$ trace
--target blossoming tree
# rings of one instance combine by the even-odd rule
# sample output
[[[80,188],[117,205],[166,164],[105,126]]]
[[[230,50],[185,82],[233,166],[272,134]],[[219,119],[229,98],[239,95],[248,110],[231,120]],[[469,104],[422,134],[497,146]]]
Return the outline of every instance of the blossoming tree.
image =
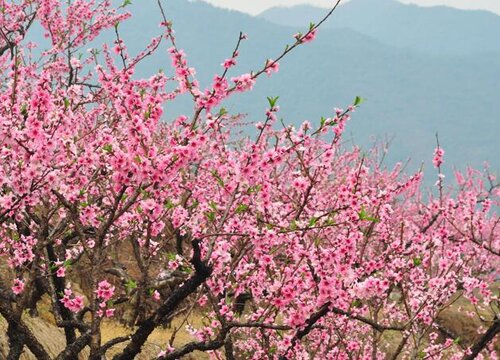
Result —
[[[22,0],[2,3],[0,22],[1,103],[0,108],[0,252],[3,271],[0,277],[0,314],[8,322],[9,359],[17,359],[27,347],[39,360],[52,358],[23,319],[25,310],[34,311],[42,296],[49,296],[55,323],[65,331],[66,343],[56,359],[74,359],[88,345],[91,359],[102,359],[111,347],[124,343],[115,360],[136,358],[152,331],[180,313],[200,312],[206,325],[191,329],[193,341],[174,347],[175,333],[157,357],[173,360],[196,351],[207,352],[216,359],[266,359],[437,358],[443,356],[470,359],[493,352],[493,340],[499,329],[497,271],[500,242],[497,209],[499,191],[492,176],[471,170],[456,174],[457,188],[449,190],[440,174],[436,196],[421,193],[422,172],[404,176],[399,166],[388,170],[379,164],[375,151],[368,154],[341,146],[344,127],[361,99],[313,124],[305,122],[299,127],[276,124],[278,98],[268,98],[269,106],[257,128],[257,136],[234,143],[235,121],[220,105],[227,97],[250,90],[259,76],[278,71],[280,60],[296,47],[313,40],[320,23],[299,34],[276,60],[264,60],[262,69],[228,79],[228,70],[237,66],[240,44],[247,37],[240,33],[235,49],[207,89],[201,89],[183,51],[177,46],[171,25],[161,7],[163,35],[151,40],[140,54],[129,54],[116,25],[130,16],[124,6],[114,10],[110,1],[80,0]],[[483,330],[472,343],[464,344],[440,324],[438,315],[462,297],[479,308],[490,307]],[[134,68],[148,55],[168,48],[173,70],[143,79],[134,76]],[[132,335],[101,342],[102,319],[118,317],[132,327]],[[193,97],[193,113],[170,120],[163,116],[164,107],[186,92]],[[33,23],[40,23],[51,43],[35,61],[28,33]],[[77,56],[101,32],[115,30],[116,42]],[[433,163],[441,175],[444,151],[438,146]],[[75,277],[76,269],[86,272],[83,277]],[[386,334],[395,339],[390,345]]]

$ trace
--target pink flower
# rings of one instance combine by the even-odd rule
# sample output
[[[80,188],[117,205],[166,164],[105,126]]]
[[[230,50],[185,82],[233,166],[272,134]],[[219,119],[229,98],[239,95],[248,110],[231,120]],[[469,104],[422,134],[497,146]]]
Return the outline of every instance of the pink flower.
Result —
[[[114,316],[115,309],[113,308],[109,308],[111,309],[106,309],[105,312],[105,317],[109,318],[110,317]]]
[[[160,292],[159,294],[158,290],[155,290],[152,295],[153,299],[157,301],[161,300],[160,299]]]
[[[25,284],[23,280],[19,279],[15,279],[14,282],[14,286],[11,288],[14,293],[14,294],[18,295],[22,293],[24,290]]]
[[[163,350],[158,353],[157,357],[160,358],[165,356],[175,350],[172,346],[168,345],[167,344],[166,350]]]
[[[113,296],[115,289],[115,287],[105,280],[99,282],[98,287],[98,289],[94,292],[98,295],[96,296],[104,301],[110,300],[109,299]]]
[[[236,61],[235,58],[231,57],[233,58],[226,59],[222,65],[225,69],[228,69],[236,65]]]
[[[62,299],[60,299],[60,301],[63,305],[64,306],[71,311],[76,313],[83,309],[84,305],[82,296],[73,296],[72,290],[68,288],[67,287],[64,291],[64,295]]]
[[[440,167],[443,162],[444,162],[443,159],[442,159],[445,152],[442,148],[439,147],[435,149],[434,154],[433,163],[436,168]]]
[[[279,71],[279,66],[280,66],[278,62],[270,59],[266,62],[266,66],[265,71],[268,76],[270,76],[274,71],[275,73]]]
[[[316,37],[317,30],[315,29],[311,31],[310,31],[305,35],[303,35],[299,33],[294,35],[295,39],[301,43],[307,43],[313,41]]]
[[[60,266],[56,272],[56,276],[59,277],[65,277],[65,270],[66,270],[64,266]]]
[[[244,92],[252,89],[255,82],[251,74],[247,73],[247,74],[240,75],[239,77],[235,77],[231,78],[231,82],[232,80],[236,85],[236,90],[242,92]]]
[[[208,299],[206,295],[204,295],[198,300],[198,304],[203,307],[204,306],[206,305]]]

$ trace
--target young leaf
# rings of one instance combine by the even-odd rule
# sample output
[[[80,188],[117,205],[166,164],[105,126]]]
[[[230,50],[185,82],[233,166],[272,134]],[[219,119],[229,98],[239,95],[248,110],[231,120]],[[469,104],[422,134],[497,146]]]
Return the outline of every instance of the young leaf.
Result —
[[[320,122],[320,127],[324,127],[325,124],[327,120],[327,118],[323,117],[321,117]]]
[[[240,214],[248,210],[249,206],[245,204],[239,204],[237,208],[236,209],[236,213],[239,214]]]
[[[252,186],[248,188],[247,193],[247,194],[258,193],[262,187],[261,185],[254,185],[256,186]]]
[[[130,279],[124,284],[126,285],[124,285],[128,292],[129,291],[130,291],[136,288],[137,288],[137,284],[135,280]]]
[[[132,1],[130,0],[124,0],[124,1],[120,7],[124,8],[125,7],[132,4]]]
[[[213,176],[216,180],[219,185],[219,186],[224,187],[224,182],[216,170],[213,170],[212,173]]]
[[[364,102],[364,99],[359,96],[356,96],[356,97],[353,104],[354,106],[358,106]]]
[[[103,146],[103,149],[104,151],[109,153],[110,152],[114,149],[113,148],[111,144],[107,144]]]
[[[279,96],[275,97],[267,97],[267,98],[270,108],[274,108],[276,104],[278,99],[279,99]]]
[[[205,214],[209,221],[214,222],[216,217],[216,216],[215,212],[206,212]]]
[[[217,211],[217,205],[213,200],[209,202],[209,206],[215,211]]]
[[[363,221],[364,220],[377,223],[377,222],[381,221],[380,220],[376,218],[369,215],[368,214],[365,209],[366,208],[362,207],[360,212],[358,213],[359,217],[359,219]]]

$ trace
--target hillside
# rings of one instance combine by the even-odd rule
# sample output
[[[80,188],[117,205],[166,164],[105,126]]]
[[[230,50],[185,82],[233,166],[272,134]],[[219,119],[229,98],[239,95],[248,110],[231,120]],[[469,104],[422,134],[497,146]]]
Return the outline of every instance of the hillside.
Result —
[[[402,4],[395,0],[352,0],[340,6],[334,18],[325,23],[325,27],[332,28],[348,28],[390,45],[406,48],[439,56],[454,55],[474,55],[492,52],[500,52],[500,42],[497,37],[500,32],[500,16],[486,11],[467,11],[443,6],[425,7],[409,4]],[[304,5],[299,6],[272,8],[260,14],[259,17],[280,25],[293,26],[304,26],[304,19],[313,19],[321,17],[326,9]]]

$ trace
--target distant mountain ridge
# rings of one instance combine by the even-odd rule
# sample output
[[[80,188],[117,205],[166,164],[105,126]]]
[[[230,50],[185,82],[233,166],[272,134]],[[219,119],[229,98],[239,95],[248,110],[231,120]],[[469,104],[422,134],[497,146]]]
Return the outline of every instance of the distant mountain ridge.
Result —
[[[487,11],[471,10],[464,10],[443,6],[425,7],[409,4],[404,4],[394,0],[352,0],[339,7],[334,17],[325,22],[324,27],[335,28],[349,28],[387,44],[400,47],[404,47],[437,55],[467,55],[494,52],[500,52],[500,16]],[[280,25],[293,26],[303,26],[304,19],[311,18],[319,18],[327,10],[307,5],[300,5],[291,7],[277,7],[264,11],[258,17]]]

